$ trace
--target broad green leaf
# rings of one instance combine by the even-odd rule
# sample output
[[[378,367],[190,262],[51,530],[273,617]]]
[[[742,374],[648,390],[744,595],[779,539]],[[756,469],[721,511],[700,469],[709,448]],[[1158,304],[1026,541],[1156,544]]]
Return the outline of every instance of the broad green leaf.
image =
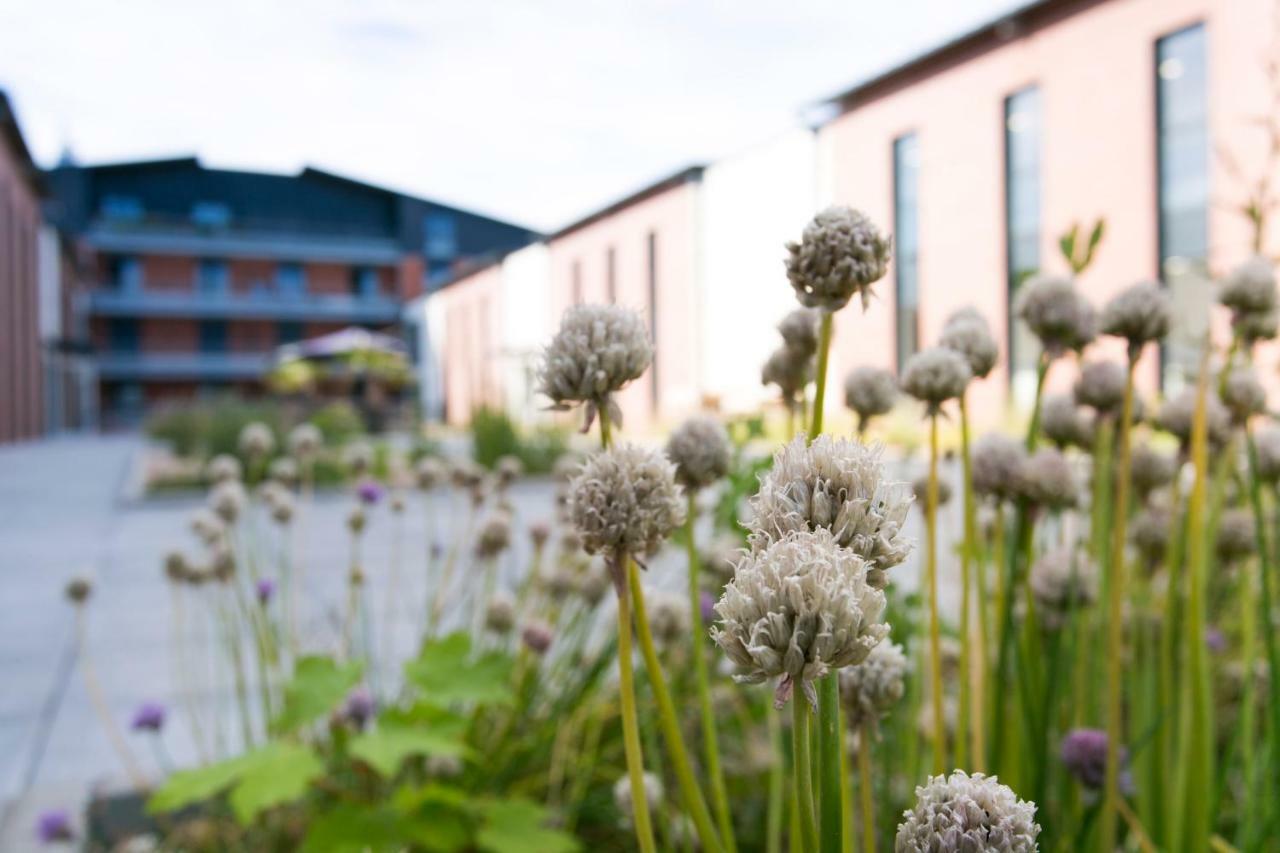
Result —
[[[433,853],[448,853],[472,847],[475,799],[472,795],[459,789],[435,783],[419,787],[402,787],[395,792],[391,800],[392,804],[413,827],[413,840]]]
[[[1060,250],[1064,258],[1074,270],[1076,260],[1075,255],[1075,246],[1078,230],[1078,225],[1073,224],[1072,228],[1059,238],[1059,244]]]
[[[275,731],[285,733],[292,732],[334,709],[359,681],[362,674],[362,664],[354,661],[340,666],[328,657],[312,656],[303,658],[296,664],[293,678],[285,690],[285,704],[281,713],[274,722]]]
[[[349,748],[350,754],[370,765],[385,777],[393,776],[405,758],[415,755],[463,756],[467,748],[456,736],[431,730],[390,725],[384,725],[375,730],[360,734],[351,741]]]
[[[293,743],[275,742],[247,756],[252,759],[243,769],[239,781],[230,796],[230,803],[237,818],[243,824],[248,824],[260,813],[268,808],[300,798],[314,780],[324,773],[324,765],[308,747]]]
[[[545,809],[527,800],[511,799],[490,802],[484,806],[484,821],[476,840],[479,847],[491,853],[572,853],[580,849],[577,841],[569,834],[556,830],[544,828],[547,817]]]
[[[460,812],[468,811],[474,807],[474,797],[461,789],[435,783],[431,783],[420,787],[400,787],[392,797],[392,804],[403,813],[410,814],[428,805],[442,806]]]
[[[405,666],[406,678],[420,689],[423,702],[442,708],[456,703],[493,704],[507,704],[512,701],[511,680],[512,661],[507,655],[496,652],[487,653],[475,658],[470,658],[471,646],[470,638],[464,633],[455,633],[425,645],[417,659],[407,662]]]
[[[344,804],[325,810],[312,820],[299,853],[378,853],[403,850],[406,840],[415,835],[415,827],[399,815],[377,807],[363,807]]]
[[[170,775],[163,784],[148,800],[147,809],[152,814],[173,811],[199,801],[210,799],[228,787],[239,778],[245,767],[251,759],[251,755],[242,755],[228,760],[198,768],[178,771]]]

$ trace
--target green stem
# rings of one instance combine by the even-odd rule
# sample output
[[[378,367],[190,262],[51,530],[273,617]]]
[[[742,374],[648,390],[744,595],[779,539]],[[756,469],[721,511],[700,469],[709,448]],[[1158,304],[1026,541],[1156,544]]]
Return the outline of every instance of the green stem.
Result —
[[[1250,498],[1255,518],[1255,535],[1257,539],[1259,555],[1258,573],[1261,577],[1262,605],[1262,635],[1264,639],[1270,675],[1267,680],[1270,695],[1268,703],[1269,714],[1266,721],[1267,741],[1273,768],[1269,782],[1272,786],[1280,784],[1275,768],[1277,765],[1275,751],[1280,744],[1280,680],[1275,674],[1280,672],[1280,649],[1277,644],[1273,622],[1273,600],[1271,553],[1267,537],[1265,516],[1258,473],[1258,455],[1252,433],[1247,427],[1245,432],[1250,474]],[[1252,679],[1252,669],[1246,669],[1247,678]]]
[[[933,773],[938,774],[946,773],[946,737],[942,689],[940,627],[938,608],[937,557],[938,452],[938,417],[936,411],[930,415],[930,457],[926,503],[926,582],[928,595],[929,621],[931,702],[933,729]]]
[[[876,844],[871,765],[872,740],[870,727],[864,724],[860,731],[858,760],[863,842],[863,853],[874,853]]]
[[[768,777],[768,795],[766,819],[766,853],[781,853],[784,783],[783,784],[784,768],[783,741],[779,715],[770,696],[766,701],[766,724],[773,756]]]
[[[793,772],[798,808],[798,822],[800,826],[800,850],[804,853],[814,853],[818,848],[814,820],[814,800],[809,740],[809,707],[803,695],[798,694],[791,697],[793,720],[792,732],[793,750]]]
[[[616,587],[618,612],[619,697],[624,739],[624,749],[631,791],[633,817],[639,849],[643,853],[655,853],[656,849],[648,807],[636,702],[632,658],[631,616],[626,585],[618,583]],[[629,572],[630,558],[624,558],[626,566],[619,570]]]
[[[736,851],[731,810],[721,764],[715,718],[712,706],[706,657],[705,631],[701,610],[699,576],[700,566],[695,536],[696,506],[695,494],[691,489],[688,494],[685,533],[688,562],[688,588],[693,636],[692,653],[700,707],[704,753],[718,828],[728,853]]]
[[[970,767],[969,754],[970,740],[975,761],[971,769],[982,771],[981,759],[984,749],[981,721],[982,657],[985,652],[985,637],[979,637],[979,642],[973,643],[971,635],[972,579],[976,531],[976,514],[972,484],[966,392],[959,396],[963,505],[963,526],[961,556],[960,671],[957,753],[957,766]]]
[[[818,345],[815,381],[815,392],[812,415],[812,424],[809,434],[810,442],[822,433],[823,422],[823,413],[825,401],[826,380],[833,323],[833,313],[823,311],[821,317]]]
[[[1105,773],[1103,806],[1100,816],[1100,843],[1103,850],[1113,850],[1119,807],[1120,756],[1123,733],[1122,673],[1124,644],[1123,612],[1125,591],[1125,563],[1124,554],[1128,508],[1130,445],[1135,369],[1140,350],[1131,347],[1129,356],[1119,429],[1119,465],[1117,470],[1110,556],[1107,569],[1108,605],[1107,630],[1107,755]]]
[[[713,825],[708,808],[694,776],[671,695],[658,658],[647,616],[643,590],[633,561],[628,558],[626,562],[627,581],[633,602],[637,636],[658,710],[659,723],[673,764],[682,797],[693,821],[702,844],[702,849],[708,853],[722,853],[723,848]]]

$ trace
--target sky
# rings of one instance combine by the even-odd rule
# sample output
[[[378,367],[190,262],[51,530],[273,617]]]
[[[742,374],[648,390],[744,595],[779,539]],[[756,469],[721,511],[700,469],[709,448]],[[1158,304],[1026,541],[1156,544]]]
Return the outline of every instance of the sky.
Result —
[[[551,231],[688,164],[712,161],[780,133],[829,95],[1018,6],[1025,0],[687,0],[512,0],[367,0],[363,3],[334,0],[0,0],[0,87],[8,91],[36,161],[51,167],[67,150],[81,164],[196,154],[208,166],[290,173],[309,165],[518,222]]]

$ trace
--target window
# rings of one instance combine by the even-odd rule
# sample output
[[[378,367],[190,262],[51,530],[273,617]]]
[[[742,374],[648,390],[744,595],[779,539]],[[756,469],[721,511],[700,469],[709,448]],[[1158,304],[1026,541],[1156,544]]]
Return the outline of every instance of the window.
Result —
[[[303,297],[306,292],[306,279],[304,269],[301,264],[288,262],[278,264],[276,270],[276,289],[281,296],[292,298]]]
[[[131,196],[113,195],[107,195],[101,200],[100,209],[102,216],[111,223],[131,223],[141,221],[144,215],[144,208],[140,199]]]
[[[895,293],[897,364],[900,373],[906,360],[918,350],[919,343],[918,222],[918,141],[915,132],[896,139],[893,144],[893,170]]]
[[[229,225],[231,216],[230,208],[225,204],[217,202],[196,202],[191,211],[191,221],[200,228],[213,229],[225,228]]]
[[[225,321],[213,320],[200,321],[199,330],[199,353],[204,354],[220,354],[227,352],[227,325]]]
[[[657,232],[650,231],[647,236],[646,245],[647,296],[651,343],[655,354],[650,369],[651,409],[656,415],[660,401],[659,378],[659,362],[657,354],[658,314]]]
[[[376,269],[367,267],[352,268],[350,285],[351,295],[359,299],[365,299],[376,298],[379,293],[379,282]]]
[[[201,294],[208,295],[219,295],[227,293],[229,277],[226,262],[218,259],[203,259],[199,262],[198,277],[198,289]]]
[[[1041,210],[1041,99],[1038,87],[1028,87],[1008,96],[1004,104],[1006,285],[1007,289],[1007,342],[1009,354],[1010,380],[1014,398],[1021,401],[1033,396],[1036,380],[1036,363],[1039,356],[1038,343],[1025,324],[1014,316],[1020,287],[1040,266]]]
[[[423,251],[428,260],[448,262],[454,258],[458,251],[456,227],[456,220],[452,215],[441,213],[429,213],[425,216],[423,226],[424,240]]]
[[[1198,343],[1206,332],[1213,298],[1207,272],[1209,169],[1206,84],[1206,43],[1204,25],[1194,25],[1159,39],[1155,50],[1158,244],[1160,277],[1171,292],[1175,319],[1169,336],[1162,348],[1162,377],[1171,391],[1197,366]]]
[[[577,305],[582,304],[583,300],[582,284],[581,265],[580,261],[575,260],[572,265],[571,270],[571,297],[573,305]]]
[[[616,259],[616,253],[614,247],[608,247],[606,254],[606,283],[607,301],[611,304],[616,304],[617,300]]]
[[[135,318],[114,317],[109,319],[108,328],[108,352],[129,354],[138,352],[140,348],[140,340],[138,322]]]
[[[108,263],[108,272],[111,286],[118,290],[129,292],[140,290],[142,282],[141,266],[137,258],[130,256],[113,256]]]
[[[282,321],[277,324],[277,338],[278,344],[282,345],[296,343],[304,339],[304,326],[301,322],[291,321]]]

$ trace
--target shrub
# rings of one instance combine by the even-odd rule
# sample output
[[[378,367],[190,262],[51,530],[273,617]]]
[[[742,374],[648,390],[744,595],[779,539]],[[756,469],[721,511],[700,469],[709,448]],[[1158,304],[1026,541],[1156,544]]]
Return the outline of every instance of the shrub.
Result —
[[[528,435],[523,435],[511,419],[504,412],[481,408],[474,413],[470,427],[473,443],[473,454],[476,462],[491,469],[502,456],[513,455],[521,459],[528,473],[548,473],[558,459],[568,451],[568,437],[564,430],[549,426],[535,427]]]

